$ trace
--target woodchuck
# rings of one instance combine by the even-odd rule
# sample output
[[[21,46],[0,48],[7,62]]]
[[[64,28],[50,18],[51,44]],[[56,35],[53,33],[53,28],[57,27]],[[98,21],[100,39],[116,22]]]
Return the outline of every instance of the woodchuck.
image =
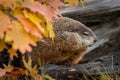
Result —
[[[37,63],[39,65],[43,65],[53,63],[51,64],[62,63],[60,62],[64,63],[68,63],[77,64],[82,58],[88,49],[89,46],[93,44],[96,40],[96,36],[91,29],[90,29],[80,22],[66,17],[61,17],[63,18],[55,19],[53,23],[53,24],[55,35],[54,44],[51,39],[47,38],[46,40],[45,38],[45,42],[37,42],[37,47],[34,47],[32,52],[30,53],[32,57],[34,63]]]

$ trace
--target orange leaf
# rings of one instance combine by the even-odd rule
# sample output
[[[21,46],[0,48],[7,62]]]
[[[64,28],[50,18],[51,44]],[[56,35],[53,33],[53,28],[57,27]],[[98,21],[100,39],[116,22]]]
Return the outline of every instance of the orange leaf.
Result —
[[[58,7],[63,7],[65,5],[59,0],[47,0],[47,2],[46,3],[50,5],[52,7],[56,9]]]
[[[0,4],[4,6],[4,7],[8,7],[13,8],[13,7],[16,3],[16,0],[0,0]]]
[[[3,39],[6,31],[8,30],[8,26],[11,22],[9,17],[7,15],[0,11],[0,39]]]
[[[50,39],[51,37],[54,42],[55,33],[54,35],[53,27],[51,22],[47,21],[47,30],[48,28]]]
[[[5,69],[1,69],[0,67],[0,77],[4,76],[7,72],[11,72],[13,70],[13,66],[7,66],[3,64],[4,68]]]
[[[17,55],[16,51],[12,48],[8,50],[8,53],[10,54],[10,58],[12,61],[14,56],[17,57],[19,56]]]
[[[28,19],[24,16],[21,14],[19,13],[15,15],[18,20],[20,21],[24,28],[26,32],[29,32],[33,35],[40,38],[41,40],[42,38],[42,36],[37,27]]]
[[[5,41],[8,42],[13,42],[12,46],[14,50],[15,48],[15,50],[19,49],[21,52],[22,53],[24,54],[26,51],[31,51],[32,49],[30,45],[30,44],[36,46],[35,39],[34,41],[33,37],[30,36],[32,35],[30,35],[25,31],[23,27],[19,22],[15,21],[13,21],[9,26],[9,28],[12,30],[7,31],[6,34]]]
[[[4,77],[9,78],[13,77],[14,76],[26,75],[26,73],[24,69],[20,68],[15,69],[14,67],[14,70],[10,72],[10,73],[5,75]]]
[[[45,80],[40,76],[38,80]]]

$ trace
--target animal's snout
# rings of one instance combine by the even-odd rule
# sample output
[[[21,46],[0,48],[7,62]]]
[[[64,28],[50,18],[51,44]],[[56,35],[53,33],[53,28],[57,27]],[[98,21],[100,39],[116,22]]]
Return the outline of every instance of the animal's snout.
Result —
[[[92,37],[92,41],[90,45],[88,46],[90,47],[94,44],[95,44],[96,41],[97,43],[97,37],[93,38]]]
[[[97,42],[97,37],[98,36],[94,35],[94,43]]]
[[[94,43],[97,42],[97,39],[94,39]]]

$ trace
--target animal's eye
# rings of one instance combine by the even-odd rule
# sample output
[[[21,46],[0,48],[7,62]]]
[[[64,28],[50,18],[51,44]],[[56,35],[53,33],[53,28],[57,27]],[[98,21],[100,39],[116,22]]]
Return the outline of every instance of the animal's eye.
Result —
[[[72,32],[76,32],[72,29],[68,31]]]
[[[83,32],[83,35],[88,35],[90,33],[86,32]]]

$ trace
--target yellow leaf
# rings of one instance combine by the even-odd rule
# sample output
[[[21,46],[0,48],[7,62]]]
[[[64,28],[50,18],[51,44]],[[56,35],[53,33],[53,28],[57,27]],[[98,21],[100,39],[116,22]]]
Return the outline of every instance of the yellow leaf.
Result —
[[[69,4],[70,6],[75,5],[77,6],[79,2],[79,0],[64,0],[64,2]]]
[[[2,51],[5,47],[6,49],[6,45],[4,40],[0,40],[0,51]]]
[[[83,3],[83,0],[64,0],[64,2],[69,4],[71,6],[76,5],[76,7],[79,3],[80,2],[82,6],[83,9],[85,7]]]
[[[47,74],[43,76],[45,79],[52,80],[56,80],[54,79],[50,76]]]
[[[22,58],[25,68],[29,71],[30,71],[32,70],[32,66],[31,68],[32,65],[32,61],[30,56],[28,62],[26,62],[24,56]]]
[[[26,18],[28,18],[32,23],[36,25],[41,32],[44,33],[44,29],[42,28],[40,24],[41,20],[33,13],[29,12],[26,10],[23,11],[23,12]]]
[[[54,42],[55,33],[54,35],[54,33],[52,23],[49,21],[47,21],[47,30],[48,28],[50,39],[51,37]]]
[[[10,54],[10,58],[12,61],[14,56],[17,57],[19,56],[17,55],[16,51],[12,48],[8,50],[8,53]]]
[[[25,67],[29,72],[28,74],[28,72],[26,73],[34,78],[37,74],[37,68],[36,64],[33,68],[32,65],[32,61],[30,56],[27,63],[25,60],[25,57],[23,55],[22,60],[23,62]]]
[[[46,20],[43,15],[39,14],[36,15],[41,19],[40,25],[41,23],[41,27],[45,30],[44,31],[43,35],[46,37],[48,37],[48,33],[49,33],[47,28],[46,21]]]
[[[35,1],[36,0],[31,0],[29,1],[33,3]]]
[[[41,23],[40,23],[43,28],[45,32],[42,34],[46,37],[48,37],[48,32],[49,34],[47,27],[47,26],[43,20]]]

